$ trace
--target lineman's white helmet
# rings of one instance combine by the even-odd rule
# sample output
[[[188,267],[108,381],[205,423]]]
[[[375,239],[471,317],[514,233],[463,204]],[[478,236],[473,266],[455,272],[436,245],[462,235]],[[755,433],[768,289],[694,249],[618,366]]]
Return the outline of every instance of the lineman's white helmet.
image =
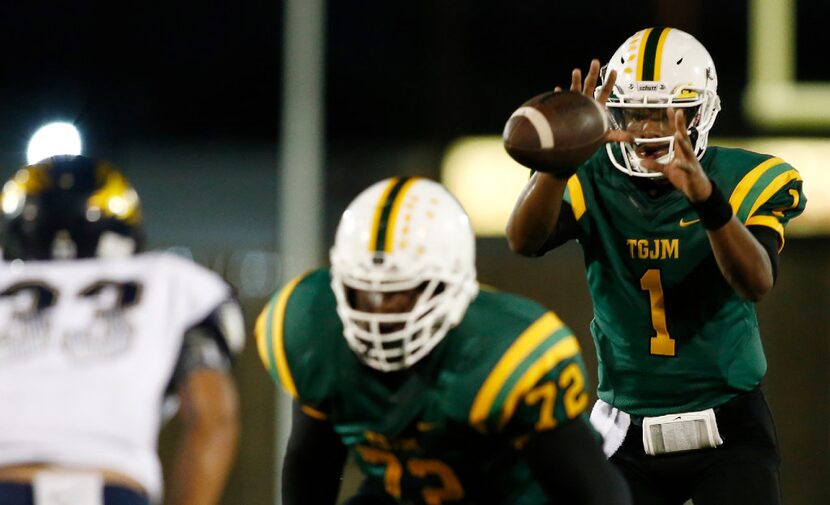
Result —
[[[453,196],[439,183],[416,177],[397,177],[379,182],[364,190],[345,210],[338,227],[334,245],[330,252],[332,285],[337,301],[337,310],[344,327],[344,335],[353,351],[370,367],[386,372],[410,367],[429,353],[445,336],[450,329],[460,323],[471,301],[478,293],[475,265],[475,242],[468,216]],[[376,313],[359,310],[354,303],[353,289],[374,293],[394,293],[416,289],[423,290],[411,310],[403,313]]]

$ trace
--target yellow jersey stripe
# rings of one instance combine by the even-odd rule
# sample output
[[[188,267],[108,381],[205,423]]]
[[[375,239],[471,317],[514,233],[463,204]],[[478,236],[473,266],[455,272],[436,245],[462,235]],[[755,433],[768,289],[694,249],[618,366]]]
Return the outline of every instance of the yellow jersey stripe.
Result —
[[[793,181],[800,181],[802,180],[799,173],[794,168],[778,175],[761,193],[752,206],[748,216],[752,217],[759,207],[765,203],[776,193],[789,183]]]
[[[572,175],[566,184],[570,194],[570,203],[577,221],[582,217],[586,210],[586,204],[582,187],[577,175]]]
[[[469,423],[474,426],[482,426],[487,417],[498,394],[510,376],[521,363],[552,333],[564,325],[561,320],[551,312],[547,312],[526,329],[513,343],[507,350],[490,373],[475,397],[469,416]]]
[[[490,292],[499,292],[500,290],[496,287],[492,285],[484,283],[479,282],[479,289],[483,291]]]
[[[278,375],[283,386],[288,393],[294,398],[298,398],[298,392],[289,368],[285,352],[284,341],[284,331],[285,313],[288,301],[295,288],[309,273],[305,273],[295,278],[286,285],[280,292],[276,301],[273,305],[272,312],[270,334],[271,358],[276,365]]]
[[[325,420],[329,417],[325,413],[306,405],[302,405],[301,409],[303,413],[315,419],[320,420]]]
[[[636,80],[642,80],[644,63],[644,57],[646,46],[649,36],[652,32],[652,28],[647,28],[644,32],[640,42],[638,53],[637,68]]]
[[[734,215],[737,214],[744,200],[759,178],[768,170],[785,162],[781,158],[774,157],[765,161],[758,165],[745,175],[734,189],[729,198],[729,202],[732,207]]]
[[[752,216],[745,222],[746,226],[764,226],[772,229],[777,232],[779,239],[779,245],[778,249],[779,254],[783,248],[785,240],[784,235],[784,228],[780,221],[774,216],[759,215],[757,216]]]
[[[394,244],[394,236],[397,217],[406,194],[411,188],[414,183],[420,178],[416,177],[412,177],[402,186],[395,198],[386,229],[385,252],[391,252]]]
[[[273,314],[277,296],[273,296],[266,305],[257,319],[255,326],[255,335],[257,342],[257,351],[264,366],[271,376],[272,380],[279,383],[281,381],[277,372],[277,367],[272,350],[272,341],[270,333],[268,330]]]
[[[529,390],[533,388],[542,377],[565,360],[573,357],[581,351],[577,340],[572,334],[558,342],[549,349],[530,366],[516,383],[506,398],[499,424],[499,428],[503,428],[514,414],[519,402]]]
[[[260,359],[266,369],[270,370],[271,366],[265,329],[267,315],[271,309],[272,301],[269,301],[260,314],[257,319],[254,328],[254,332],[257,344],[257,348]]]
[[[390,193],[397,184],[400,177],[396,177],[391,179],[384,190],[379,200],[374,213],[371,235],[368,247],[370,251],[374,251],[375,246],[377,242],[378,235],[381,219],[385,205]]]
[[[654,81],[659,81],[660,79],[662,57],[662,53],[666,38],[668,34],[671,30],[670,28],[666,28],[662,30],[658,41],[655,59],[654,68]]]

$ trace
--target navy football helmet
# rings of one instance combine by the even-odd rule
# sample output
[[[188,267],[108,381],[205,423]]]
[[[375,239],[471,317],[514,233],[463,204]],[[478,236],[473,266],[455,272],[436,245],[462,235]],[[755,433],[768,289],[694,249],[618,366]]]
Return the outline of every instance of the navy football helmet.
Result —
[[[0,245],[4,259],[37,260],[127,256],[141,250],[143,243],[142,217],[138,194],[123,175],[112,165],[82,156],[61,156],[49,158],[21,169],[2,187],[2,218],[0,229]]]

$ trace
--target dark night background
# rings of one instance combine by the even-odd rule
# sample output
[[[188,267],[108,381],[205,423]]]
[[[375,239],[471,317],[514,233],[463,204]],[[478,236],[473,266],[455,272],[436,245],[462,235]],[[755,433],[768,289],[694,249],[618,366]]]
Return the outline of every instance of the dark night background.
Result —
[[[86,154],[110,159],[123,169],[142,195],[151,246],[184,246],[199,261],[221,272],[240,290],[250,324],[268,294],[284,280],[280,277],[277,185],[282,89],[283,1],[269,0],[136,2],[9,0],[0,2],[0,46],[3,52],[0,85],[0,176],[6,178],[24,162],[27,139],[44,121],[59,119],[75,122],[84,137]],[[715,0],[564,1],[546,0],[425,0],[413,2],[339,0],[327,2],[326,77],[325,227],[318,232],[328,244],[340,212],[357,191],[376,180],[403,172],[437,177],[441,155],[451,140],[464,135],[498,135],[511,111],[530,96],[569,82],[571,69],[598,57],[603,63],[626,38],[641,28],[656,25],[674,26],[693,33],[711,52],[718,70],[723,107],[712,136],[752,136],[758,133],[743,117],[740,104],[747,73],[747,1]],[[821,239],[789,240],[777,288],[758,310],[771,370],[767,390],[778,420],[784,458],[782,473],[789,504],[830,503],[828,368],[830,320],[824,309],[830,302],[827,245]],[[587,330],[591,310],[578,249],[565,248],[540,261],[510,256],[502,239],[479,240],[479,269],[482,280],[538,299],[554,308],[576,330],[587,355],[594,351]],[[273,386],[263,371],[251,340],[236,369],[243,400],[243,438],[239,457],[224,504],[272,504]],[[830,81],[830,69],[825,62],[830,4],[820,0],[798,0],[797,77],[802,80]],[[175,425],[162,438],[162,454],[169,456]]]
[[[642,26],[672,23],[693,32],[710,50],[718,66],[725,107],[718,124],[718,133],[740,132],[743,126],[737,105],[745,74],[746,3],[723,1],[661,1],[598,2],[434,0],[403,3],[371,0],[329,2],[327,29],[327,117],[329,141],[370,142],[407,139],[448,140],[462,134],[500,132],[505,116],[526,97],[567,81],[572,67],[585,66],[592,56],[605,60],[621,41]],[[178,0],[174,2],[31,1],[5,1],[0,9],[0,30],[5,76],[0,85],[6,127],[0,140],[3,149],[15,150],[43,120],[57,115],[77,121],[92,146],[108,147],[143,139],[176,142],[234,139],[274,142],[277,137],[280,102],[282,4],[278,1],[247,0],[236,2]],[[808,9],[799,19],[819,21]],[[815,65],[815,71],[826,71],[825,66]]]
[[[404,4],[369,0],[329,2],[327,28],[327,129],[329,142],[373,142],[414,139],[446,141],[463,134],[499,133],[506,114],[527,97],[568,81],[570,70],[598,56],[603,62],[623,39],[641,27],[660,24],[676,26],[695,34],[708,48],[717,64],[724,107],[715,132],[721,136],[748,133],[738,105],[746,74],[747,2],[703,0],[678,2],[662,0],[576,2],[484,0],[429,0]],[[77,121],[91,146],[109,147],[142,139],[181,142],[226,139],[273,141],[277,138],[280,103],[282,2],[251,0],[233,2],[179,0],[175,2],[5,1],[0,8],[0,41],[4,50],[4,78],[0,84],[5,124],[0,142],[4,150],[15,150],[43,120],[57,115]],[[814,64],[828,40],[822,26],[830,11],[825,1],[798,1],[798,79],[815,80],[830,78],[826,64]]]

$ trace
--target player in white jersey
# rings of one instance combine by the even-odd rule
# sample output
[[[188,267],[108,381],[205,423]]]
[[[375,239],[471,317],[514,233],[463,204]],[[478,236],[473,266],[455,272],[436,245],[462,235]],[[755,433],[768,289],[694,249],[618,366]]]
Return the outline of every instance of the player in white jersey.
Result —
[[[229,287],[218,275],[183,258],[165,253],[142,252],[141,212],[137,193],[115,167],[80,156],[61,156],[22,169],[2,187],[0,287],[0,505],[142,505],[161,502],[162,474],[155,448],[165,399],[178,398],[184,427],[166,503],[212,505],[218,501],[235,454],[238,430],[237,394],[229,372],[232,357],[244,344],[244,328],[240,311]]]

